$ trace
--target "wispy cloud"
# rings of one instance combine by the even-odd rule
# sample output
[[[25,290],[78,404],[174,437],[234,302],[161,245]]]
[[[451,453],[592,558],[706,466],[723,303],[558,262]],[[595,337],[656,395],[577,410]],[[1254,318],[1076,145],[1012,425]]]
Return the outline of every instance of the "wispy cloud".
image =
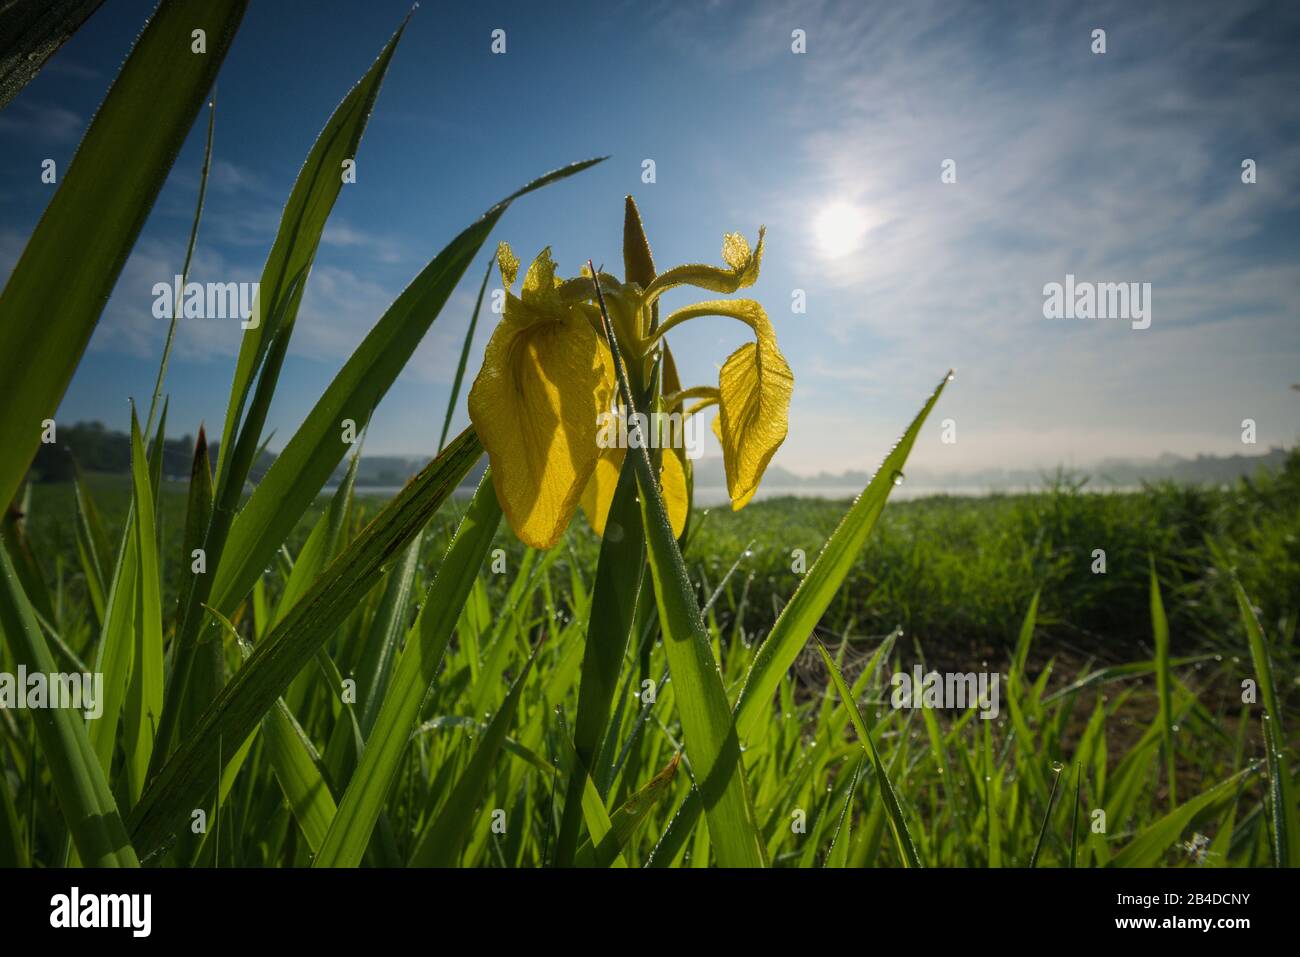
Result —
[[[1293,220],[1300,176],[1300,102],[1293,96],[1300,70],[1280,53],[1300,29],[1295,13],[1260,6],[1048,5],[1036,9],[911,3],[882,8],[826,3],[790,12],[766,7],[745,19],[721,53],[743,66],[792,54],[771,42],[797,25],[808,32],[808,54],[796,58],[802,77],[781,96],[799,171],[778,194],[772,234],[781,236],[791,284],[809,289],[809,317],[793,334],[799,390],[817,396],[778,462],[867,465],[885,442],[872,439],[855,455],[813,422],[850,398],[913,397],[934,374],[953,364],[963,372],[942,410],[968,426],[957,450],[973,467],[1011,456],[1020,465],[1132,452],[1120,426],[1141,419],[1148,452],[1227,449],[1239,433],[1240,410],[1254,411],[1277,441],[1293,439],[1295,418],[1283,368],[1300,358],[1296,303],[1300,271]],[[1042,318],[1043,285],[1068,273],[1091,280],[1153,283],[1153,329],[1135,333],[1124,324],[1050,323]],[[835,201],[857,207],[870,225],[859,253],[833,259],[821,255],[814,233],[817,213]],[[859,434],[902,410],[897,398],[856,413]],[[1257,184],[1242,184],[1240,162],[1249,156],[1260,164]],[[770,184],[754,179],[752,202],[772,205]],[[1107,53],[1091,52],[1091,29],[1107,29]],[[941,163],[955,161],[957,183],[941,183]]]
[[[0,135],[16,136],[52,145],[63,145],[75,141],[85,125],[83,117],[76,113],[56,105],[28,102],[24,100],[18,100],[11,104],[0,116]]]

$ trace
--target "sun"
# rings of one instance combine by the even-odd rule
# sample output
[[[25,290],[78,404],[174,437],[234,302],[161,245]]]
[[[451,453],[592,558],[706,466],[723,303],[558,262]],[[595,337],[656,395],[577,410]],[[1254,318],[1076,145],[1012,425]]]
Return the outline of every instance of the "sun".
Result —
[[[817,245],[821,253],[828,258],[837,258],[854,252],[861,246],[868,227],[867,218],[863,210],[853,204],[842,201],[836,201],[822,208],[814,220],[813,227]]]

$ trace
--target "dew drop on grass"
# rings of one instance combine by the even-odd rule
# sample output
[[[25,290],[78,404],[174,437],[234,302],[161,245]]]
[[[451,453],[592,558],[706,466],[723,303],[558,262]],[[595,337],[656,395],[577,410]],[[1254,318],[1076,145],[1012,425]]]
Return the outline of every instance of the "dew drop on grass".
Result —
[[[1052,771],[1058,774],[1064,770],[1064,765],[1058,761],[1053,761],[1051,767]]]
[[[891,478],[892,484],[895,486],[900,486],[904,483],[905,477],[902,472],[896,470],[892,473]]]

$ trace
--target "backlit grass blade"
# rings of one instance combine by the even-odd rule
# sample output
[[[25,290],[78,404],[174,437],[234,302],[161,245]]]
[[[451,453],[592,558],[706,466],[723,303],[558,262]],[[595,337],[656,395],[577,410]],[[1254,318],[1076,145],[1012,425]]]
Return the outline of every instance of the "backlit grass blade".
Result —
[[[274,772],[296,821],[313,852],[319,852],[336,812],[336,804],[321,772],[321,763],[313,745],[282,699],[278,700],[262,720],[262,733]]]
[[[1053,782],[1035,845],[1027,866],[1031,869],[1036,867],[1042,848],[1054,806],[1055,796],[1060,779],[1060,771],[1058,768],[1053,778]]]
[[[489,258],[462,348],[448,403],[444,421],[438,445],[439,451],[444,447],[451,422],[456,408],[469,354],[471,350],[476,327],[483,299],[495,260]]]
[[[264,477],[232,525],[212,591],[212,605],[225,611],[244,597],[348,450],[341,439],[343,419],[351,418],[360,429],[403,368],[500,217],[514,198],[580,171],[600,161],[592,160],[568,166],[538,179],[495,206],[439,253],[405,290],[373,328],[340,371]]]
[[[1234,592],[1240,615],[1247,637],[1260,694],[1268,714],[1281,727],[1281,711],[1274,674],[1272,659],[1260,623],[1248,596],[1238,581],[1234,581]]]
[[[1239,611],[1247,636],[1259,690],[1265,704],[1264,731],[1266,753],[1269,772],[1269,806],[1274,859],[1277,866],[1284,867],[1300,865],[1300,813],[1291,777],[1279,742],[1286,740],[1272,661],[1262,628],[1248,597],[1234,574],[1234,589]]]
[[[346,95],[319,134],[293,185],[259,284],[259,322],[244,330],[219,448],[216,485],[224,486],[236,437],[255,375],[282,325],[292,327],[324,228],[344,183],[343,163],[354,160],[394,51],[410,18],[408,14],[366,73]],[[242,485],[244,476],[237,476],[237,485]],[[277,369],[268,372],[274,379]]]
[[[1292,847],[1295,837],[1297,809],[1292,796],[1292,786],[1279,742],[1276,724],[1266,713],[1260,720],[1263,726],[1268,774],[1268,803],[1271,849],[1276,867],[1290,867],[1295,859],[1292,855]]]
[[[62,181],[13,270],[0,298],[0,427],[0,504],[10,502],[40,442],[43,421],[53,417],[121,270],[218,71],[243,16],[247,0],[164,0],[151,18],[90,125]],[[193,30],[206,30],[206,54],[191,52]]]
[[[788,672],[861,552],[897,478],[901,479],[906,460],[921,428],[950,378],[951,373],[939,384],[823,548],[789,602],[784,607],[754,659],[734,710],[737,733],[746,740],[763,733],[781,677]],[[699,815],[699,793],[692,791],[661,842],[664,854],[657,849],[652,862],[667,867],[675,857]]]
[[[180,577],[180,590],[177,603],[175,627],[179,634],[181,616],[187,604],[189,591],[193,587],[195,563],[203,559],[195,554],[201,547],[211,514],[213,490],[211,469],[205,430],[200,426],[191,467],[182,549],[179,557]],[[199,649],[187,693],[181,705],[178,732],[183,736],[192,729],[199,716],[215,696],[224,680],[221,644],[215,641]]]
[[[201,168],[197,201],[181,272],[181,291],[187,284],[203,210],[211,164],[215,122],[215,92],[208,104],[208,120],[203,163]],[[178,301],[172,304],[172,314],[164,344],[144,430],[146,434],[150,431],[161,395],[178,322],[182,314],[182,303],[178,295]]]
[[[760,730],[762,719],[769,710],[781,678],[793,664],[864,547],[896,481],[901,481],[905,464],[922,426],[951,377],[951,372],[937,387],[829,539],[776,621],[754,660],[735,708],[737,732],[743,742]]]
[[[110,770],[121,712],[126,696],[132,661],[136,612],[137,569],[135,524],[133,520],[133,504],[129,510],[116,560],[112,570],[103,623],[96,652],[94,670],[103,675],[103,708],[101,717],[90,725],[89,736],[94,751],[105,775]]]
[[[828,868],[843,868],[847,866],[848,851],[852,833],[852,815],[851,810],[861,773],[867,757],[865,746],[856,764],[848,787],[845,792],[845,796],[827,854],[824,866]]]
[[[1197,815],[1208,807],[1233,795],[1236,791],[1240,779],[1255,772],[1255,768],[1251,767],[1237,773],[1213,786],[1201,794],[1189,800],[1144,829],[1108,862],[1107,866],[1116,868],[1137,867],[1149,868],[1158,865],[1167,851],[1174,846],[1182,833]]]
[[[419,716],[421,704],[436,675],[457,620],[490,547],[501,516],[490,473],[486,473],[421,606],[421,611],[401,656],[361,760],[341,800],[334,822],[313,864],[317,866],[356,866],[360,863]]]
[[[1070,868],[1076,867],[1077,861],[1078,829],[1078,814],[1080,806],[1082,770],[1082,765],[1076,763],[1076,783],[1074,801],[1071,820],[1069,864]]]
[[[260,457],[259,444],[305,287],[328,216],[343,186],[343,161],[353,161],[398,40],[406,27],[405,19],[368,71],[331,114],[295,180],[258,286],[255,318],[243,333],[218,453],[212,517],[204,542],[209,568],[190,591],[178,628],[178,651],[169,685],[152,772],[156,772],[172,748],[179,707],[190,685],[191,655],[204,622],[205,605],[232,615],[235,607],[214,591],[214,582],[224,566],[226,544],[248,473]],[[301,514],[299,510],[264,555],[257,573],[264,569]],[[256,375],[256,387],[246,416],[243,412]],[[310,502],[318,487],[302,490]],[[339,422],[339,455],[342,459],[342,426]],[[240,598],[252,588],[253,574]]]
[[[0,39],[0,109],[4,108],[39,72],[46,62],[102,4],[104,0],[8,0],[0,9],[4,19],[4,31]]]
[[[627,652],[645,565],[645,542],[637,497],[636,469],[630,457],[625,458],[606,522],[624,530],[621,536],[606,535],[601,542],[587,627],[577,712],[574,725],[574,747],[576,759],[566,787],[564,808],[554,861],[561,866],[572,864],[581,824],[580,801],[585,779],[599,777],[595,763],[602,748],[610,718],[610,708]]]
[[[256,648],[252,656],[225,687],[188,738],[178,748],[151,783],[133,811],[129,822],[137,849],[147,857],[160,849],[172,836],[178,823],[199,805],[213,783],[211,775],[222,741],[243,742],[301,669],[323,645],[345,614],[350,612],[381,576],[384,565],[393,560],[432,516],[483,452],[476,435],[467,430],[407,484],[324,572],[284,620]]]
[[[359,708],[359,725],[364,737],[368,739],[388,687],[398,650],[405,636],[409,609],[414,589],[423,534],[422,529],[414,537],[400,560],[388,575],[383,598],[355,671]]]
[[[138,420],[132,407],[132,469],[137,568],[135,577],[137,592],[136,638],[124,725],[128,788],[132,800],[138,799],[143,790],[163,697],[163,648],[160,586],[153,491]]]
[[[337,807],[322,772],[322,761],[314,746],[281,697],[261,720],[260,731],[273,771],[293,816],[313,853],[319,850]],[[252,650],[228,619],[213,612],[214,616],[226,633],[238,646],[242,658],[246,661]],[[230,774],[232,764],[237,770],[243,759],[238,753],[223,775]],[[220,807],[213,813],[220,814]]]
[[[1169,640],[1168,622],[1163,605],[1159,584],[1152,558],[1149,572],[1150,611],[1155,652],[1158,707],[1170,810],[1177,807],[1173,720],[1170,697]]]
[[[610,818],[612,828],[593,846],[590,838],[577,850],[575,864],[584,867],[610,867],[637,829],[657,804],[668,792],[680,761],[680,755],[675,755],[670,763],[644,786],[631,796]]]
[[[306,591],[331,558],[336,554],[355,484],[356,475],[360,460],[360,455],[354,452],[343,480],[331,498],[329,506],[321,515],[298,554],[285,585],[273,619],[273,624],[278,623]]]
[[[172,749],[180,704],[187,694],[198,631],[205,621],[204,605],[232,615],[235,605],[216,590],[216,579],[227,565],[224,559],[231,528],[249,471],[260,455],[263,430],[311,266],[327,220],[343,184],[343,162],[354,159],[391,58],[406,25],[405,19],[373,64],[335,110],[318,137],[294,183],[258,287],[258,300],[242,339],[218,452],[212,517],[203,544],[210,568],[189,590],[178,631],[177,652],[159,728],[156,755],[151,771],[155,773]],[[288,517],[287,525],[260,556],[261,562],[238,597],[243,597],[301,516],[301,509]],[[344,452],[340,421],[336,442],[339,460]],[[301,490],[309,504],[321,486]]]
[[[846,684],[840,671],[824,645],[817,639],[818,649],[838,694],[846,709],[860,739],[865,746],[873,766],[880,795],[886,810],[891,830],[900,859],[905,867],[918,868],[922,866],[916,847],[898,801],[896,793],[879,756],[872,738],[851,691]]]
[[[47,707],[32,710],[31,714],[58,800],[81,861],[92,866],[138,866],[138,859],[129,841],[103,771],[91,747],[80,710]],[[7,547],[0,547],[0,627],[18,665],[23,666],[31,673],[54,674],[57,668],[9,559]]]
[[[109,577],[113,572],[112,560],[113,554],[101,515],[87,487],[79,465],[74,461],[73,481],[77,507],[79,541],[84,543],[86,574],[101,626],[106,602]]]
[[[1048,800],[1048,790],[1041,761],[1034,747],[1035,736],[1028,722],[1027,711],[1033,708],[1032,691],[1027,691],[1025,669],[1036,626],[1041,591],[1036,590],[1021,623],[1007,681],[1007,702],[1014,734],[1014,746],[1020,756],[1025,779],[1030,783],[1037,798],[1044,801]]]
[[[513,721],[521,693],[541,648],[540,643],[517,676],[500,708],[494,715],[484,731],[473,756],[458,780],[446,802],[439,810],[414,851],[410,862],[412,866],[450,867],[455,865],[492,771],[494,763]]]
[[[581,783],[580,796],[577,800],[588,831],[587,845],[594,841],[598,844],[604,841],[611,833],[614,827],[604,802],[591,777],[580,768],[572,742],[570,730],[562,709],[557,707],[556,712],[558,727],[556,737],[559,747],[559,768],[562,773],[567,773],[571,780],[576,776]],[[607,867],[626,868],[627,862],[619,847],[607,846],[607,851],[612,851]],[[595,857],[589,852],[586,858],[588,865],[594,865]]]
[[[709,824],[710,841],[721,867],[762,867],[764,860],[746,790],[739,742],[698,601],[673,532],[659,486],[658,471],[651,462],[646,440],[629,441],[628,458],[635,462],[643,526],[664,642],[685,738],[686,750]],[[594,280],[606,339],[610,348],[623,403],[633,424],[642,422],[598,281]],[[593,277],[597,275],[594,265],[589,263]]]

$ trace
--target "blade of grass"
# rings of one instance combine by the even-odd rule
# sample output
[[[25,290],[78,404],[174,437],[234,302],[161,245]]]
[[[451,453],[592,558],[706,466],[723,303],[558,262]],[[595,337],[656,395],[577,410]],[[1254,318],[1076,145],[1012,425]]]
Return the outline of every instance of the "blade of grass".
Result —
[[[455,624],[486,557],[502,515],[489,474],[485,474],[435,578],[424,598],[414,630],[402,653],[360,763],[346,789],[333,823],[312,866],[351,867],[359,865],[398,769],[424,699],[435,678]]]
[[[127,780],[130,797],[134,803],[143,791],[163,695],[163,649],[160,584],[158,564],[154,498],[138,420],[132,406],[132,467],[136,549],[136,641],[124,724]]]
[[[182,301],[179,293],[186,286],[203,210],[211,163],[215,121],[215,91],[208,103],[209,113],[203,164],[200,175],[198,196],[185,256],[181,273],[181,281],[177,299],[172,308],[173,315],[170,321],[146,421],[143,431],[147,434],[151,430],[156,410],[162,391],[177,326],[182,310]]]
[[[173,671],[168,687],[151,774],[155,774],[173,747],[179,703],[186,696],[198,634],[205,621],[205,605],[232,615],[235,605],[215,590],[215,582],[225,566],[224,554],[244,484],[260,455],[258,445],[291,336],[307,278],[327,220],[343,184],[341,165],[355,156],[386,71],[409,18],[409,13],[372,65],[334,111],[313,146],[293,186],[258,287],[258,300],[242,339],[218,453],[212,516],[203,544],[210,570],[191,588],[179,630]],[[270,543],[255,571],[250,569],[243,597],[301,515],[301,510],[294,511],[282,535]],[[305,509],[321,486],[303,489]],[[256,375],[256,389],[246,416],[243,412]],[[340,459],[344,446],[337,442]]]
[[[324,228],[343,185],[342,166],[345,160],[354,160],[391,59],[410,18],[409,12],[368,70],[344,97],[317,137],[292,188],[260,280],[257,322],[250,322],[243,334],[219,448],[216,483],[218,489],[226,488],[236,434],[243,419],[245,431],[258,415],[254,408],[244,420],[244,409],[256,374],[282,326],[293,327],[306,283],[296,277],[309,275]],[[263,375],[278,376],[278,369],[268,366]],[[235,475],[234,485],[241,488],[245,475]],[[260,424],[251,431],[261,433]]]
[[[127,258],[225,56],[243,16],[247,0],[218,0],[200,5],[163,0],[147,24],[90,125],[60,185],[12,271],[0,300],[0,411],[0,505],[10,503],[39,444],[43,420],[53,417]],[[192,30],[206,30],[207,53],[191,53]],[[69,263],[76,263],[76,282],[68,281]]]
[[[69,708],[41,708],[32,710],[32,717],[59,804],[81,861],[93,866],[138,866],[138,859],[129,841],[103,771],[91,747],[81,715]],[[55,674],[56,666],[10,560],[7,547],[0,547],[0,626],[17,664],[34,673]]]
[[[225,611],[242,599],[337,466],[347,448],[339,439],[342,419],[352,417],[359,425],[364,423],[411,356],[495,224],[515,198],[592,166],[598,159],[570,165],[539,178],[493,208],[449,244],[402,293],[347,361],[234,520],[212,591],[212,605]]]
[[[788,672],[864,547],[897,479],[901,480],[905,464],[922,426],[952,375],[951,371],[937,387],[829,539],[774,624],[771,632],[760,648],[749,671],[735,709],[737,732],[744,741],[755,735],[765,714],[769,711],[781,677]]]
[[[513,722],[521,693],[541,648],[540,642],[515,680],[501,707],[492,718],[482,735],[475,753],[459,778],[446,803],[426,830],[412,855],[410,866],[447,867],[455,865],[492,771],[495,759]]]
[[[765,719],[782,678],[790,669],[864,547],[894,485],[894,478],[900,476],[921,428],[952,375],[951,371],[939,384],[837,528],[778,617],[750,667],[734,710],[737,732],[747,744],[766,731]],[[699,815],[699,793],[693,790],[678,812],[651,859],[655,866],[666,866],[675,859]]]
[[[405,637],[408,612],[415,583],[423,534],[421,529],[412,539],[401,559],[389,574],[380,607],[355,672],[360,706],[358,720],[364,738],[368,740],[388,688],[398,650]]]
[[[239,670],[206,712],[193,733],[180,746],[151,782],[131,815],[130,826],[137,849],[148,858],[170,840],[177,822],[199,805],[211,784],[210,771],[221,740],[243,742],[300,670],[312,659],[342,617],[354,608],[380,577],[382,570],[428,521],[483,452],[476,435],[467,430],[412,480],[336,558],[282,622],[256,648],[246,665]]]
[[[1029,869],[1034,869],[1037,865],[1053,808],[1055,796],[1060,778],[1060,771],[1056,770],[1053,778],[1053,782],[1034,849],[1028,863]]]
[[[1300,864],[1300,814],[1286,762],[1278,742],[1286,739],[1272,661],[1262,627],[1246,593],[1234,574],[1234,589],[1239,611],[1247,637],[1257,681],[1266,709],[1264,726],[1266,751],[1268,760],[1271,825],[1274,860],[1279,868]]]
[[[201,424],[196,442],[189,481],[182,549],[179,557],[180,587],[177,602],[175,627],[179,629],[182,614],[195,579],[192,572],[211,514],[213,490],[210,463],[205,429]],[[199,649],[189,691],[183,703],[178,731],[182,735],[187,734],[193,727],[198,717],[216,695],[224,678],[220,643],[215,641]]]
[[[9,2],[4,5],[5,30],[0,43],[0,109],[4,108],[39,72],[47,61],[102,4],[104,0],[32,0],[32,2]]]
[[[495,260],[489,257],[483,280],[481,284],[462,348],[456,372],[438,445],[439,450],[443,449],[456,406],[468,360],[483,299]]]
[[[824,865],[828,868],[843,868],[847,866],[848,848],[852,831],[852,819],[851,808],[862,770],[867,758],[865,746],[854,768],[853,774],[845,795]]]
[[[1075,797],[1071,821],[1069,867],[1075,869],[1077,862],[1078,814],[1080,805],[1081,787],[1081,765],[1076,763],[1076,782]]]
[[[589,614],[574,730],[575,761],[566,786],[564,806],[555,853],[555,863],[561,867],[573,864],[582,821],[580,800],[587,777],[596,775],[596,761],[604,742],[617,682],[626,656],[645,565],[645,542],[637,497],[636,469],[630,458],[625,458],[606,521],[624,530],[621,536],[606,535],[601,542]]]
[[[880,759],[869,731],[855,700],[829,653],[819,639],[814,639],[837,692],[846,709],[860,739],[866,748],[874,768],[877,784],[885,807],[899,857],[905,867],[918,868],[923,867],[892,784]]]
[[[1177,807],[1173,720],[1170,696],[1169,648],[1169,636],[1168,625],[1154,564],[1154,558],[1151,558],[1149,575],[1150,611],[1155,649],[1156,672],[1159,716],[1161,727],[1162,743],[1170,810]]]
[[[611,816],[611,828],[593,848],[590,838],[576,851],[575,864],[582,867],[609,867],[628,844],[632,836],[653,809],[667,794],[680,762],[680,755],[675,755],[670,763],[632,796]]]
[[[1249,767],[1235,774],[1181,805],[1144,829],[1107,863],[1108,867],[1120,868],[1143,867],[1149,868],[1158,865],[1166,851],[1175,844],[1184,830],[1202,810],[1234,794],[1240,779],[1255,772],[1257,768]]]
[[[739,741],[696,596],[669,521],[659,486],[658,472],[651,463],[644,436],[636,442],[629,440],[628,455],[636,464],[643,528],[668,660],[685,739],[686,752],[704,804],[711,844],[721,867],[762,867],[764,859],[747,794]],[[589,263],[606,337],[610,348],[622,400],[636,429],[641,421],[593,263]]]

